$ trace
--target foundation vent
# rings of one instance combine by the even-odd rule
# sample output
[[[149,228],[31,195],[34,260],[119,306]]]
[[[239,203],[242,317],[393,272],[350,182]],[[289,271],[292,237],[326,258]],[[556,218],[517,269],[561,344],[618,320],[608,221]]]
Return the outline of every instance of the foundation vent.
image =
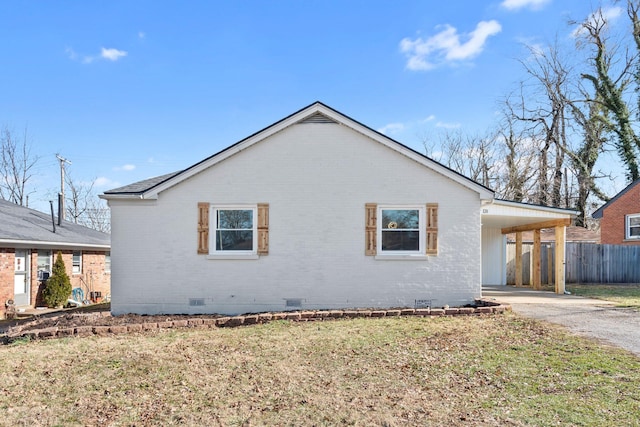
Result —
[[[205,305],[205,301],[204,298],[190,298],[189,301],[189,306],[203,306]]]
[[[302,299],[298,298],[295,298],[291,299],[285,299],[285,307],[290,308],[301,308],[302,306]]]
[[[415,302],[415,307],[413,307],[417,309],[420,308],[431,308],[432,304],[432,300],[430,299],[416,299]]]

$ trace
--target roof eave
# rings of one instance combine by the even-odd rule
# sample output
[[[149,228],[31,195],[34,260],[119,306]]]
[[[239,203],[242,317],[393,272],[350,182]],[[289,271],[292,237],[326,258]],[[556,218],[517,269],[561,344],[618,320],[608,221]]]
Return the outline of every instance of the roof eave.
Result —
[[[0,247],[28,246],[33,248],[42,247],[69,248],[80,248],[103,249],[110,249],[112,245],[108,244],[82,243],[76,242],[66,242],[44,241],[33,240],[11,239],[0,239]]]
[[[494,199],[493,203],[499,205],[518,207],[521,207],[538,210],[561,214],[569,215],[575,217],[579,215],[580,211],[569,209],[537,205],[519,202],[506,200],[502,199]]]

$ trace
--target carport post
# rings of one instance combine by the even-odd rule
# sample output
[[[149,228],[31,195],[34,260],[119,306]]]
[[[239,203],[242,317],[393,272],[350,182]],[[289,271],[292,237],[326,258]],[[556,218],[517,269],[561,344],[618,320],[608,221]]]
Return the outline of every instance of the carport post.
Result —
[[[562,225],[555,226],[555,290],[556,294],[564,294],[565,290],[565,244],[566,226]]]
[[[536,228],[533,232],[533,236],[532,273],[532,286],[534,290],[541,290],[541,230]]]
[[[515,287],[523,287],[523,279],[522,274],[523,270],[522,253],[522,232],[518,231],[515,233],[516,237],[516,245],[515,264],[516,262],[515,271]]]

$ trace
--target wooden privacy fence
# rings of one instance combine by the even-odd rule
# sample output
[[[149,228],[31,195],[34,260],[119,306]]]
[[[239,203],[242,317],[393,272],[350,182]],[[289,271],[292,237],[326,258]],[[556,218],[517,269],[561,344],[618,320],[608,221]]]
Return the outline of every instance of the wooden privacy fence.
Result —
[[[566,244],[565,265],[565,275],[566,283],[640,283],[640,245],[633,246],[570,242]],[[555,243],[541,243],[541,280],[543,284],[553,282],[554,278],[554,263]],[[532,243],[523,243],[522,247],[523,257],[523,284],[530,285],[532,274]],[[515,243],[509,242],[507,246],[507,284],[515,284]]]

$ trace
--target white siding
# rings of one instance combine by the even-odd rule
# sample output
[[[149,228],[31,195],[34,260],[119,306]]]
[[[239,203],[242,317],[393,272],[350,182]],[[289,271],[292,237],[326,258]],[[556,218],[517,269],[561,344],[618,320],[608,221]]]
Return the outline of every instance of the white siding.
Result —
[[[414,306],[416,300],[433,300],[433,306],[471,304],[481,293],[481,262],[480,201],[477,193],[356,132],[338,124],[301,124],[292,126],[161,193],[157,201],[110,201],[112,212],[112,308],[113,313],[237,313],[284,310],[286,298],[301,298],[303,308],[325,308]],[[384,261],[365,256],[365,202],[383,204],[439,204],[439,254],[424,261]],[[197,202],[231,204],[270,203],[269,254],[256,260],[212,260],[197,254]],[[205,306],[189,306],[189,298],[204,298]]]
[[[506,285],[506,237],[501,233],[501,229],[482,226],[482,283],[485,285]]]

